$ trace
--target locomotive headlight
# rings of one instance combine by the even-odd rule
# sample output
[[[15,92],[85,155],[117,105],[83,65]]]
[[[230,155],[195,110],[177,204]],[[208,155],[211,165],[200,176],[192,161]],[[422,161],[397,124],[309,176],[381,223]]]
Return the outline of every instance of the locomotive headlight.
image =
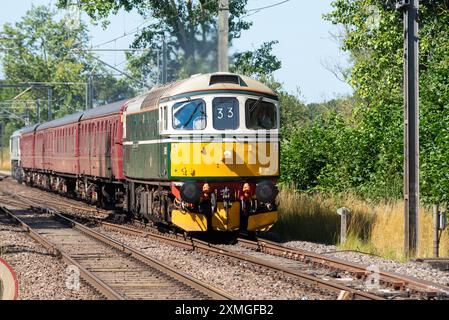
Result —
[[[278,190],[276,186],[275,186],[273,182],[267,180],[260,183],[256,185],[256,197],[259,201],[266,202],[273,202],[278,194]]]
[[[201,190],[199,186],[195,183],[193,182],[187,182],[182,185],[180,192],[181,193],[181,197],[183,201],[191,204],[196,203],[199,201],[201,194]]]

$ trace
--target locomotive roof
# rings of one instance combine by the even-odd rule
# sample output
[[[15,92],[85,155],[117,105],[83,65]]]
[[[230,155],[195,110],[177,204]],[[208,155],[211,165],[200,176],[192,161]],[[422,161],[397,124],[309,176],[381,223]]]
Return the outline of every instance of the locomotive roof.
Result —
[[[225,91],[239,93],[248,93],[250,92],[264,95],[272,99],[278,100],[275,92],[263,83],[246,76],[230,73],[218,72],[220,73],[214,73],[194,75],[187,79],[171,83],[167,85],[154,88],[147,93],[145,98],[139,109],[147,109],[156,108],[160,101],[168,101],[196,94],[203,94],[215,91]]]
[[[114,102],[112,103],[97,107],[93,109],[90,109],[84,112],[81,118],[81,120],[85,120],[100,117],[104,115],[106,115],[118,112],[123,108],[123,105],[129,100],[122,100],[120,101]]]

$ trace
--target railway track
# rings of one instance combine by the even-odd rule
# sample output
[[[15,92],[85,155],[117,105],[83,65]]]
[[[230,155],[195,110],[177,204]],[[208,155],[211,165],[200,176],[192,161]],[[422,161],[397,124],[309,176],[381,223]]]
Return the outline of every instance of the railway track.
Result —
[[[185,238],[176,234],[165,235],[155,230],[144,229],[114,224],[102,221],[98,223],[104,228],[131,235],[146,237],[188,249],[201,251],[211,254],[216,254],[248,262],[255,265],[279,272],[283,275],[297,280],[315,284],[320,287],[336,292],[347,292],[351,299],[445,299],[449,299],[449,287],[388,272],[380,271],[377,275],[363,266],[307,251],[289,248],[277,243],[262,239],[250,240],[239,238],[237,244],[232,246],[215,245],[199,240],[191,238]]]
[[[82,212],[85,214],[93,215],[98,218],[106,218],[114,212],[111,210],[107,210],[95,207],[95,206],[75,200],[69,199],[66,197],[53,193],[48,193],[48,191],[40,190],[39,197],[37,200],[42,201],[57,208],[63,209],[66,211],[73,213],[73,209],[76,212]]]
[[[287,247],[275,242],[264,239],[251,240],[239,238],[238,245],[253,251],[278,257],[292,261],[297,261],[315,267],[323,268],[337,274],[343,272],[355,279],[366,281],[368,277],[377,281],[381,291],[381,294],[387,297],[426,299],[442,299],[449,300],[449,287],[424,280],[417,279],[394,273],[380,270],[375,274],[364,266],[358,264],[316,253],[304,250],[296,249]]]
[[[136,236],[146,237],[190,250],[196,250],[211,254],[221,255],[239,261],[245,261],[255,266],[277,272],[283,276],[307,283],[332,292],[339,293],[345,292],[352,299],[449,299],[449,288],[441,285],[397,274],[380,271],[375,274],[364,266],[303,250],[286,247],[274,242],[262,239],[250,240],[239,238],[237,244],[233,246],[217,246],[200,240],[188,238],[175,234],[163,234],[153,229],[115,224],[104,221],[91,220],[107,229]],[[47,203],[54,203],[54,200]]]
[[[234,299],[231,295],[187,275],[181,273],[167,265],[153,259],[136,250],[55,212],[44,214],[27,209],[10,210],[4,207],[0,207],[1,211],[17,223],[50,252],[61,257],[67,265],[76,267],[82,278],[107,298],[116,300],[135,299],[168,299],[193,300],[214,299],[223,300]],[[29,200],[23,199],[26,204]]]
[[[160,241],[165,241],[172,245],[180,246],[188,249],[192,249],[192,244],[194,249],[206,252],[209,254],[218,254],[237,261],[245,261],[250,263],[251,265],[278,273],[280,277],[285,277],[299,282],[314,287],[317,292],[323,290],[336,296],[343,292],[348,294],[351,298],[355,299],[372,300],[383,299],[382,297],[376,296],[371,294],[347,287],[343,285],[309,275],[298,271],[280,267],[275,264],[248,256],[231,250],[213,246],[205,242],[188,238],[183,238],[176,234],[166,235],[154,233],[145,234],[146,231],[106,222],[102,220],[94,220],[77,214],[76,218],[111,228],[118,228],[120,232],[134,233],[140,235],[150,235]],[[42,209],[43,212],[50,213],[60,219],[63,217],[69,220],[71,225],[84,230],[90,229],[93,233],[97,232],[58,213],[53,208],[43,204],[45,200],[41,199],[43,197],[35,198],[34,193],[33,196],[20,194],[13,194],[7,191],[3,191],[3,193],[32,207],[38,209]]]

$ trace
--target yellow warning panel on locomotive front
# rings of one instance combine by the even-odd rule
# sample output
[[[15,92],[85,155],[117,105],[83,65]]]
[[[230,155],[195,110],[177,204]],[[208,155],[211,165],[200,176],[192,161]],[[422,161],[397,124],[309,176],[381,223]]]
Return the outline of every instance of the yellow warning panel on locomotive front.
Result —
[[[186,231],[191,232],[203,231],[207,231],[207,219],[205,215],[197,213],[193,213],[184,211],[176,210],[172,210],[172,223],[177,226]]]
[[[262,142],[217,142],[181,142],[171,143],[171,176],[176,177],[243,177],[276,176],[279,174],[279,146],[278,142],[261,141]]]
[[[249,216],[248,221],[248,226],[247,230],[250,231],[267,231],[277,222],[278,218],[278,214],[277,210],[272,212],[260,213],[258,214]]]

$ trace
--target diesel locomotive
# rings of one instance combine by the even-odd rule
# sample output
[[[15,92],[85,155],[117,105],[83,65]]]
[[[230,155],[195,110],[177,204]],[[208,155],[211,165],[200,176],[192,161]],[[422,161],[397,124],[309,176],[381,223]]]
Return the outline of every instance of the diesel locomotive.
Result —
[[[187,232],[201,232],[265,231],[271,228],[278,218],[276,202],[279,167],[279,104],[277,95],[265,85],[248,77],[230,73],[198,74],[184,80],[157,87],[137,97],[69,115],[55,120],[22,128],[10,136],[12,176],[20,182],[84,200],[102,207],[113,209],[119,214],[127,214],[139,219],[172,225]]]

